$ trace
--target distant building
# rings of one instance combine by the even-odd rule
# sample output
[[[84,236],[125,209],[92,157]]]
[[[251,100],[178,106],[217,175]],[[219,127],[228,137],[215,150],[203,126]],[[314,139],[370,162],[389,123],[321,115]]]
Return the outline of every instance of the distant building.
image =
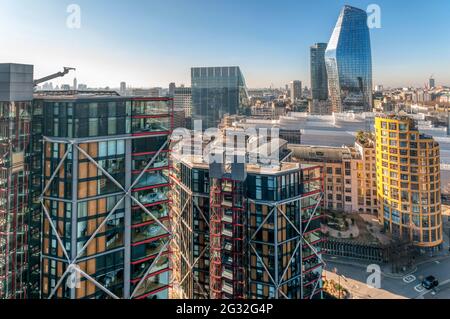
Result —
[[[132,94],[133,96],[150,97],[161,97],[162,88],[135,88],[133,89],[132,90]]]
[[[175,92],[176,84],[172,82],[172,83],[169,84],[169,97],[172,97],[173,99]]]
[[[126,93],[127,87],[126,82],[121,82],[120,85],[120,94],[123,95]]]
[[[192,91],[190,87],[185,87],[181,86],[183,87],[176,87],[174,90],[174,108],[177,109],[183,109],[185,113],[185,117],[187,118],[191,118],[192,116]]]
[[[290,97],[292,102],[294,102],[301,99],[302,97],[302,82],[297,80],[290,82]]]
[[[372,112],[372,64],[370,35],[367,23],[368,18],[366,11],[346,5],[342,10],[328,45],[325,55],[325,59],[327,68],[329,92],[332,105],[332,112],[346,112],[350,111],[359,112]]]
[[[217,127],[224,115],[243,114],[248,114],[249,110],[247,108],[248,96],[244,77],[239,67],[235,66],[233,67],[195,67],[191,69],[192,97],[192,114],[193,120],[201,120],[203,129]]]
[[[325,60],[325,52],[327,47],[327,43],[317,43],[310,47],[310,58],[311,80],[311,86],[312,96],[311,96],[313,100],[324,101],[328,99],[328,79]]]
[[[432,89],[436,87],[435,79],[432,77],[429,79],[429,89]]]
[[[74,78],[73,83],[73,90],[77,90],[78,89],[77,78]]]

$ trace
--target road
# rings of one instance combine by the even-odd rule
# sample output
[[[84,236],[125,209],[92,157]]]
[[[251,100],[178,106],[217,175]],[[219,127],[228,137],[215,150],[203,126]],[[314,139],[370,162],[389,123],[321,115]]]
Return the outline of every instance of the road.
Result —
[[[335,281],[339,278],[333,273],[336,268],[337,274],[341,276],[341,285],[351,292],[353,298],[361,299],[393,299],[397,298],[420,299],[428,299],[432,298],[441,299],[450,299],[450,256],[447,256],[438,261],[432,261],[423,263],[417,266],[417,269],[410,274],[412,276],[394,276],[382,272],[380,289],[370,288],[366,283],[367,279],[370,274],[366,271],[369,263],[356,262],[349,259],[327,257],[324,276]],[[422,279],[430,275],[434,276],[439,280],[440,285],[435,292],[425,290],[421,285]]]

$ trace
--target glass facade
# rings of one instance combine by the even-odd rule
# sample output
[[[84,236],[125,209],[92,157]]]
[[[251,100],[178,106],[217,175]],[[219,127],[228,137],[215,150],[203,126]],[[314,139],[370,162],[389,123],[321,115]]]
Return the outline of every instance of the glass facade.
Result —
[[[201,68],[191,68],[193,120],[201,120],[203,129],[214,128],[218,125],[225,114],[233,115],[236,114],[247,114],[248,110],[246,106],[248,98],[246,88],[245,80],[239,68],[240,67],[201,67]]]
[[[98,299],[117,297],[143,299],[168,298],[170,267],[168,242],[170,238],[169,197],[168,159],[169,149],[168,137],[172,130],[173,101],[167,98],[125,98],[112,95],[107,97],[93,95],[88,97],[81,96],[65,97],[45,97],[35,100],[35,109],[40,110],[47,120],[42,122],[44,145],[43,179],[44,193],[43,208],[48,212],[49,218],[44,217],[42,227],[42,263],[41,290],[43,298]],[[60,283],[68,268],[68,259],[76,260],[75,264],[91,278],[82,275],[76,289]],[[58,236],[53,230],[50,219],[58,231]],[[60,246],[60,238],[64,248]]]
[[[325,58],[328,76],[329,94],[332,104],[332,108],[333,112],[364,112],[372,110],[372,65],[370,35],[367,23],[367,13],[363,10],[349,6],[345,6],[341,12],[325,53]]]
[[[324,101],[328,99],[328,80],[326,67],[325,60],[325,52],[327,47],[327,43],[318,43],[310,48],[310,57],[311,81],[312,99],[315,100]]]

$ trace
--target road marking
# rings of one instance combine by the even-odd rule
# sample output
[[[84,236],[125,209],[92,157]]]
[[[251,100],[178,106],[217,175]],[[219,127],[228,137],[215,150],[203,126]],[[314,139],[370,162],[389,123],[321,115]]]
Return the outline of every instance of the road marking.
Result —
[[[440,264],[440,263],[437,259],[435,262],[436,264]]]
[[[420,293],[421,293],[426,289],[420,284],[416,286],[415,285],[414,290],[415,290]]]
[[[412,275],[408,275],[403,277],[403,281],[408,284],[411,283],[416,280],[416,277],[415,276],[411,274]]]

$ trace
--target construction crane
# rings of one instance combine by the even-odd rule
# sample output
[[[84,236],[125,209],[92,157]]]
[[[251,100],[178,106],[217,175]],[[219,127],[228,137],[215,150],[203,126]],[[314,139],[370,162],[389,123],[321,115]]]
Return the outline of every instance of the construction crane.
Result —
[[[56,78],[65,76],[67,74],[72,70],[76,71],[75,70],[77,69],[70,67],[64,67],[64,69],[62,72],[58,72],[54,74],[44,77],[40,79],[34,80],[34,86],[36,86],[40,84]]]

